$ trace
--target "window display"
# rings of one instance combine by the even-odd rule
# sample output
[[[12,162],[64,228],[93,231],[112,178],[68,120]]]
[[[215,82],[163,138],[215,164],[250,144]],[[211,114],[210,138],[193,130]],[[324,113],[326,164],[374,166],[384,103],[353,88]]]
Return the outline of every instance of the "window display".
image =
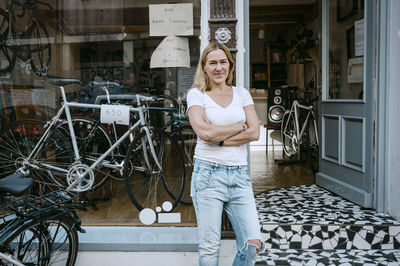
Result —
[[[67,189],[79,193],[79,198],[88,203],[88,210],[79,213],[84,225],[140,225],[149,224],[148,213],[171,214],[162,216],[153,225],[195,225],[195,216],[189,193],[192,156],[196,137],[188,122],[185,112],[185,95],[192,82],[200,48],[200,0],[182,0],[170,4],[166,1],[124,1],[115,2],[79,1],[35,1],[11,0],[0,3],[0,105],[0,158],[3,177],[20,170],[35,179],[36,183],[31,192],[39,194],[50,190]],[[145,208],[142,221],[139,213]],[[47,122],[52,121],[51,127]]]

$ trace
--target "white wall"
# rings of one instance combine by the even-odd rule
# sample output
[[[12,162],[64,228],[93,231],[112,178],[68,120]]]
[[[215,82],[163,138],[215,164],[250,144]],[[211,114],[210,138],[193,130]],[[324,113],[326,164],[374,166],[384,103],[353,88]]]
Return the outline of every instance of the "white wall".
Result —
[[[397,13],[400,9],[400,1],[396,0],[392,0],[389,5],[390,15],[390,34],[389,53],[390,57],[389,68],[390,73],[389,74],[388,91],[389,95],[388,108],[389,112],[388,117],[389,136],[388,143],[388,212],[396,219],[400,220],[400,163],[400,118],[399,120],[400,106],[399,102],[400,100],[400,60],[398,60],[400,57],[400,18]]]

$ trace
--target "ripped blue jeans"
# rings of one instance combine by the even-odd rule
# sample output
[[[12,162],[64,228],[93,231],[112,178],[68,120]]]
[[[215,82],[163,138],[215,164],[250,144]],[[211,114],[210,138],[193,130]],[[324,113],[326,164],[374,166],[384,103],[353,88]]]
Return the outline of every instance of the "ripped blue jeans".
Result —
[[[221,233],[222,211],[225,210],[233,227],[236,237],[237,254],[233,263],[234,266],[249,266],[255,264],[257,246],[248,242],[248,240],[261,239],[260,234],[260,227],[253,194],[251,181],[249,175],[247,165],[233,166],[228,166],[202,160],[195,159],[194,168],[192,176],[191,190],[191,194],[196,213],[199,236],[199,266],[218,266],[219,252],[221,240]]]

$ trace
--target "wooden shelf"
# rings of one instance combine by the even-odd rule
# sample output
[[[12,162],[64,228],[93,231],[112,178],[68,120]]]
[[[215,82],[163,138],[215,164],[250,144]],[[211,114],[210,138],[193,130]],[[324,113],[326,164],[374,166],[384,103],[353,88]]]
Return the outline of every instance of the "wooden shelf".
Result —
[[[270,87],[277,86],[287,84],[287,76],[286,63],[283,59],[284,50],[283,49],[284,45],[279,43],[273,44],[268,43],[267,46],[267,55],[268,77],[268,89],[272,88]],[[278,55],[273,55],[271,51],[278,51]],[[275,63],[273,59],[277,59],[276,60]],[[274,56],[278,57],[277,58],[273,58]]]

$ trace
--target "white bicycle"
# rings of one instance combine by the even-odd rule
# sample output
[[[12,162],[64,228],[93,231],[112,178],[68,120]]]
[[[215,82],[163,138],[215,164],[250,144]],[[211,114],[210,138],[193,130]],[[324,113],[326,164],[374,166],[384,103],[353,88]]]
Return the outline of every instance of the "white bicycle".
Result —
[[[132,201],[138,209],[149,208],[154,209],[165,201],[172,201],[173,207],[177,205],[183,193],[185,173],[185,167],[182,152],[178,145],[178,138],[152,129],[145,117],[148,107],[140,105],[141,101],[154,101],[154,97],[135,95],[137,107],[117,105],[109,105],[78,103],[68,101],[63,87],[70,84],[79,84],[80,80],[52,77],[46,76],[46,82],[60,88],[63,104],[55,116],[48,122],[33,120],[20,120],[6,126],[0,133],[0,175],[8,175],[17,172],[26,174],[35,179],[40,194],[59,189],[77,192],[91,191],[100,186],[109,178],[110,172],[119,174],[125,181],[128,194]],[[99,109],[114,115],[125,110],[126,117],[131,123],[126,127],[126,131],[114,141],[106,138],[106,130],[94,132],[95,124],[84,118],[71,118],[70,107]],[[118,146],[127,138],[132,138],[126,152],[126,156],[116,156]],[[60,119],[65,114],[66,119]]]
[[[285,155],[290,158],[297,154],[300,150],[302,145],[304,146],[308,154],[308,159],[311,165],[311,168],[314,174],[318,171],[319,153],[319,143],[317,126],[313,103],[318,100],[318,96],[317,98],[305,100],[301,104],[296,100],[293,101],[290,109],[285,111],[281,124],[281,133],[283,148]]]

